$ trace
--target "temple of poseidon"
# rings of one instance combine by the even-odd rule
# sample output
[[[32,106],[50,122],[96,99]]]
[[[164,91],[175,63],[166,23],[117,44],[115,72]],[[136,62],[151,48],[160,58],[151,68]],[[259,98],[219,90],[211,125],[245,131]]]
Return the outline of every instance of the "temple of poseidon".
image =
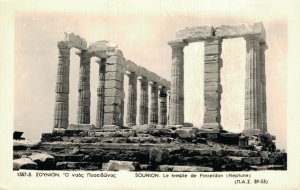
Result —
[[[45,153],[54,160],[49,166],[37,164],[37,168],[48,169],[123,170],[136,171],[140,170],[151,171],[218,171],[251,170],[286,169],[286,154],[277,150],[274,142],[275,137],[269,134],[267,129],[265,58],[267,46],[265,29],[262,23],[255,23],[250,25],[245,24],[214,26],[198,26],[182,28],[176,32],[176,38],[168,43],[172,51],[171,64],[171,77],[170,81],[124,57],[125,53],[118,49],[117,44],[106,41],[99,41],[88,45],[83,38],[72,33],[65,33],[65,38],[58,42],[58,59],[55,106],[53,128],[52,133],[43,133],[41,143],[37,146],[25,151],[19,146],[14,147],[16,154],[14,158],[18,159],[20,154]],[[221,103],[222,89],[220,73],[224,64],[221,57],[222,51],[222,40],[230,38],[244,38],[246,42],[246,52],[244,126],[244,130],[239,133],[232,133],[227,131],[225,126],[221,126]],[[201,128],[193,127],[190,123],[185,123],[184,110],[184,47],[190,43],[204,41],[204,119]],[[69,95],[70,51],[72,47],[80,50],[76,53],[80,58],[78,93],[77,123],[69,123]],[[96,122],[91,120],[90,59],[95,56],[99,65],[98,78]],[[128,75],[128,89],[124,88],[124,75]],[[138,86],[140,99],[137,103]],[[126,105],[128,114],[123,114]],[[125,90],[127,90],[127,98],[125,102]],[[150,94],[147,93],[150,86]]]

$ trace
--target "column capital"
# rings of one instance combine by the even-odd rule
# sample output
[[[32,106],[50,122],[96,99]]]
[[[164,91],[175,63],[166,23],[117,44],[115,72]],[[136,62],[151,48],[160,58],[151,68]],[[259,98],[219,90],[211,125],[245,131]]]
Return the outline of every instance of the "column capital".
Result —
[[[96,59],[95,62],[99,64],[99,66],[104,66],[106,63],[106,59],[104,58],[100,59]]]
[[[80,50],[82,51],[77,51],[74,53],[80,57],[84,57],[91,58],[93,55],[89,53],[85,50]]]
[[[162,90],[167,91],[167,87],[165,86],[159,85],[158,89],[159,87],[159,90]]]
[[[173,40],[168,42],[169,45],[173,48],[183,48],[187,45],[189,44],[184,40],[180,39],[181,40]]]
[[[65,41],[60,41],[57,43],[57,47],[60,49],[66,49],[70,50],[72,47],[70,43]]]
[[[138,76],[137,79],[141,82],[148,82],[148,78],[143,76]]]
[[[268,49],[268,46],[266,42],[263,41],[259,43],[261,49],[264,50]]]
[[[158,83],[153,81],[149,81],[149,85],[152,86],[156,85],[158,88]]]
[[[129,76],[127,77],[136,76],[136,73],[131,71],[125,71],[125,75]]]
[[[246,41],[246,42],[251,40],[255,40],[259,42],[260,41],[261,41],[259,37],[260,36],[254,35],[245,35],[244,38]]]

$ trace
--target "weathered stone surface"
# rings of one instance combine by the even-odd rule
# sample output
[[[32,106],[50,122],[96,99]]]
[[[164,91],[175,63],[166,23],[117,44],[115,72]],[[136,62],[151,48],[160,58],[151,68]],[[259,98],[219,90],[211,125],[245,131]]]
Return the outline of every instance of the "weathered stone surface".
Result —
[[[285,166],[283,165],[267,165],[261,166],[251,165],[250,168],[254,170],[286,170]]]
[[[141,78],[138,78],[140,82],[140,96],[139,113],[139,125],[148,124],[148,114],[149,110],[148,105],[148,82],[147,78],[143,77],[139,77]]]
[[[208,63],[210,64],[205,64],[204,67],[204,72],[207,73],[216,73],[220,71],[220,65],[217,63]]]
[[[258,129],[245,129],[244,131],[243,129],[243,134],[246,136],[250,137],[251,136],[257,136],[262,134],[262,131]]]
[[[160,85],[167,87],[167,89],[170,89],[170,82],[165,79],[162,78],[156,74],[150,71],[145,68],[135,64],[135,63],[130,60],[126,60],[125,63],[125,67],[127,71],[136,73],[138,75],[145,77],[150,81],[156,82],[159,86]]]
[[[121,101],[124,96],[124,91],[123,93],[120,89],[114,88],[108,88],[110,89],[105,89],[105,97],[112,97],[116,96],[117,97],[121,97]]]
[[[110,52],[115,52],[118,45],[117,44],[113,42],[109,42],[104,40],[100,41],[99,41],[91,43],[88,48],[87,51],[92,54],[98,57],[102,58],[106,58],[113,53]],[[108,52],[110,53],[107,53]]]
[[[196,130],[195,132],[195,129],[191,128],[182,128],[180,129],[176,129],[175,132],[179,137],[184,139],[187,138],[195,138],[196,135],[195,134]]]
[[[140,169],[140,164],[138,162],[124,161],[111,160],[106,164],[105,163],[104,167],[102,167],[103,170],[110,171],[139,171]]]
[[[21,159],[17,159],[13,160],[13,170],[26,169],[37,169],[37,164],[34,162],[29,158],[19,158]]]
[[[214,111],[220,108],[220,102],[217,100],[212,100],[214,101],[208,100],[206,101],[205,102],[205,109],[209,111]]]
[[[186,166],[170,165],[161,165],[160,167],[159,165],[159,170],[163,172],[210,172],[214,171],[213,168],[209,167],[195,166]]]
[[[213,27],[211,26],[196,26],[192,27],[188,27],[181,29],[179,29],[176,33],[176,39],[184,39],[188,41],[186,42],[192,42],[201,40],[205,39],[210,36],[213,36]]]
[[[56,169],[59,170],[97,170],[101,169],[101,164],[97,163],[85,162],[57,162],[56,165]]]
[[[217,36],[219,36],[223,38],[229,38],[242,37],[252,35],[254,35],[258,37],[263,41],[265,41],[265,30],[263,25],[261,22],[257,22],[259,23],[250,24],[246,24],[228,25],[223,25],[218,27],[214,27],[216,37]]]
[[[149,164],[154,166],[166,163],[167,162],[170,151],[168,149],[156,148],[152,148],[151,150],[150,148],[149,155]]]
[[[39,154],[34,154],[28,157],[30,158],[30,159],[36,163],[37,163],[38,168],[41,169],[55,169],[55,158],[52,156],[48,154],[42,153],[37,153]]]
[[[184,75],[183,71],[184,65],[184,58],[183,60],[184,55],[183,48],[187,45],[185,41],[183,40],[176,40],[168,43],[172,48],[172,56],[171,77],[171,88],[170,99],[169,120],[169,125],[183,125],[184,121]]]
[[[137,75],[133,72],[129,72],[125,73],[127,74],[129,78],[128,83],[128,95],[127,108],[126,125],[129,127],[136,125],[137,107]]]
[[[110,56],[106,59],[107,65],[107,67],[111,67],[110,66],[116,67],[116,64],[119,64],[119,66],[124,66],[125,59],[124,61],[123,55],[113,55],[115,56]]]
[[[155,125],[151,124],[145,124],[143,125],[137,125],[132,127],[132,130],[142,131],[153,130],[155,129]]]
[[[204,77],[204,81],[205,83],[210,82],[219,82],[220,80],[220,74],[218,73],[205,73]]]
[[[205,55],[213,55],[217,54],[217,55],[221,54],[221,52],[222,50],[220,45],[218,44],[216,45],[205,45],[204,51]]]
[[[86,50],[87,48],[87,44],[86,40],[82,38],[78,35],[76,35],[73,33],[69,33],[65,32],[64,35],[65,35],[64,38],[64,42],[66,42],[70,44],[70,46],[77,48],[81,50]]]
[[[202,127],[204,129],[220,129],[221,127],[219,123],[204,123]],[[216,130],[218,131],[214,131],[218,133],[220,131]]]
[[[149,123],[152,124],[158,124],[158,84],[156,82],[152,82],[151,84],[150,82],[151,89],[150,104]]]
[[[93,129],[96,127],[92,124],[70,124],[66,130],[88,130]]]
[[[245,157],[247,158],[243,158],[242,161],[244,163],[251,165],[260,165],[262,162],[262,158],[260,157]]]
[[[124,78],[122,78],[124,75],[124,73],[118,71],[116,72],[106,72],[105,77],[106,80],[115,80],[120,82],[124,81],[122,79]],[[111,84],[109,83],[110,84],[105,84],[106,89],[107,88],[111,88]]]

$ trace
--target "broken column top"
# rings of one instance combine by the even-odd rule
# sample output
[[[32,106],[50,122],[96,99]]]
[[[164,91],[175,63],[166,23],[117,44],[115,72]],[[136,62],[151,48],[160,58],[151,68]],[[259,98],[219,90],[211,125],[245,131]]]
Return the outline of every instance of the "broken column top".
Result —
[[[66,32],[65,31],[64,36],[65,34],[63,42],[67,44],[68,44],[68,46],[76,48],[80,50],[86,50],[87,48],[87,44],[86,40],[82,38],[78,35],[73,34],[75,33],[70,33]]]
[[[254,36],[258,38],[261,42],[265,42],[266,38],[265,29],[262,23],[263,22],[257,22],[259,23],[249,24],[224,25],[215,27],[213,26],[198,26],[188,27],[180,29],[176,32],[176,39],[180,39],[184,40],[188,42],[194,42],[198,41],[205,40],[211,37],[219,37],[223,39],[242,37]]]

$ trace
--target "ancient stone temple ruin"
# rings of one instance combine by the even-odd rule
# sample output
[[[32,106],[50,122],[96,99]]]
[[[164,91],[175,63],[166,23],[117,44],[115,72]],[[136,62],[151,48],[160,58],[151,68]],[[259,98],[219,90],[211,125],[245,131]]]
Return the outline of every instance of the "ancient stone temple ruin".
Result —
[[[59,58],[58,65],[56,89],[56,96],[54,120],[54,130],[61,129],[65,129],[69,127],[80,129],[89,129],[93,128],[90,119],[91,94],[90,89],[90,61],[93,56],[100,59],[96,61],[99,65],[99,85],[97,89],[97,112],[95,126],[96,129],[108,127],[122,127],[124,116],[124,100],[125,96],[124,89],[124,74],[128,75],[129,79],[127,114],[126,119],[126,125],[129,127],[136,125],[137,109],[137,79],[141,83],[139,108],[139,125],[150,124],[165,126],[167,123],[167,90],[170,89],[170,82],[154,73],[144,68],[137,65],[131,61],[124,58],[122,51],[116,48],[116,44],[105,41],[101,41],[91,44],[88,48],[86,41],[80,37],[73,34],[65,33],[65,40],[58,42]],[[77,124],[69,125],[69,81],[70,59],[70,48],[76,48],[80,50],[77,54],[80,58],[80,68],[78,90],[78,99]],[[148,85],[151,84],[151,98],[148,97]],[[148,106],[149,98],[150,100],[150,112]],[[150,115],[150,119],[148,122],[148,112]]]
[[[52,133],[43,133],[41,143],[30,147],[23,146],[17,143],[14,147],[14,169],[45,169],[68,170],[105,170],[116,171],[121,170],[140,171],[192,171],[197,172],[216,171],[285,170],[287,166],[286,153],[277,150],[274,142],[275,138],[267,132],[266,102],[265,51],[267,47],[265,30],[262,23],[255,23],[251,25],[242,24],[227,26],[205,26],[187,27],[177,31],[175,40],[168,43],[172,47],[171,72],[171,82],[124,58],[121,50],[117,49],[117,45],[111,42],[101,41],[93,43],[88,46],[85,40],[73,34],[66,34],[63,41],[57,42],[59,51],[56,90],[54,124]],[[243,37],[246,41],[245,118],[244,130],[239,133],[232,133],[226,130],[226,126],[221,126],[220,105],[222,90],[220,74],[223,63],[221,56],[223,39]],[[185,123],[184,116],[184,47],[190,42],[205,41],[204,64],[204,119],[202,128],[196,128]],[[80,64],[78,91],[77,123],[69,124],[69,86],[70,48],[79,48]],[[91,92],[90,87],[90,63],[91,57],[97,57],[99,66],[99,81],[97,91],[97,104],[96,121],[90,121]],[[127,115],[124,114],[125,91],[128,90]],[[128,75],[128,88],[124,89],[124,75]],[[137,102],[137,91],[139,81],[140,102]],[[22,159],[27,159],[26,165]],[[24,154],[30,158],[23,158]],[[150,85],[150,94],[147,93]],[[150,99],[150,112],[148,107]],[[139,113],[136,112],[139,105]]]
[[[246,55],[245,108],[245,119],[244,134],[252,134],[259,131],[267,132],[266,103],[265,56],[265,51],[267,47],[265,30],[262,23],[256,23],[252,25],[238,25],[213,27],[211,26],[205,26],[187,27],[176,32],[176,40],[168,42],[172,49],[171,91],[170,118],[169,124],[174,125],[183,125],[184,123],[184,74],[184,53],[183,49],[188,43],[201,41],[205,41],[204,80],[204,93],[205,111],[203,129],[210,129],[217,132],[222,128],[220,124],[221,120],[220,107],[222,88],[220,81],[220,73],[223,63],[221,56],[222,50],[222,39],[243,37],[246,42]]]

